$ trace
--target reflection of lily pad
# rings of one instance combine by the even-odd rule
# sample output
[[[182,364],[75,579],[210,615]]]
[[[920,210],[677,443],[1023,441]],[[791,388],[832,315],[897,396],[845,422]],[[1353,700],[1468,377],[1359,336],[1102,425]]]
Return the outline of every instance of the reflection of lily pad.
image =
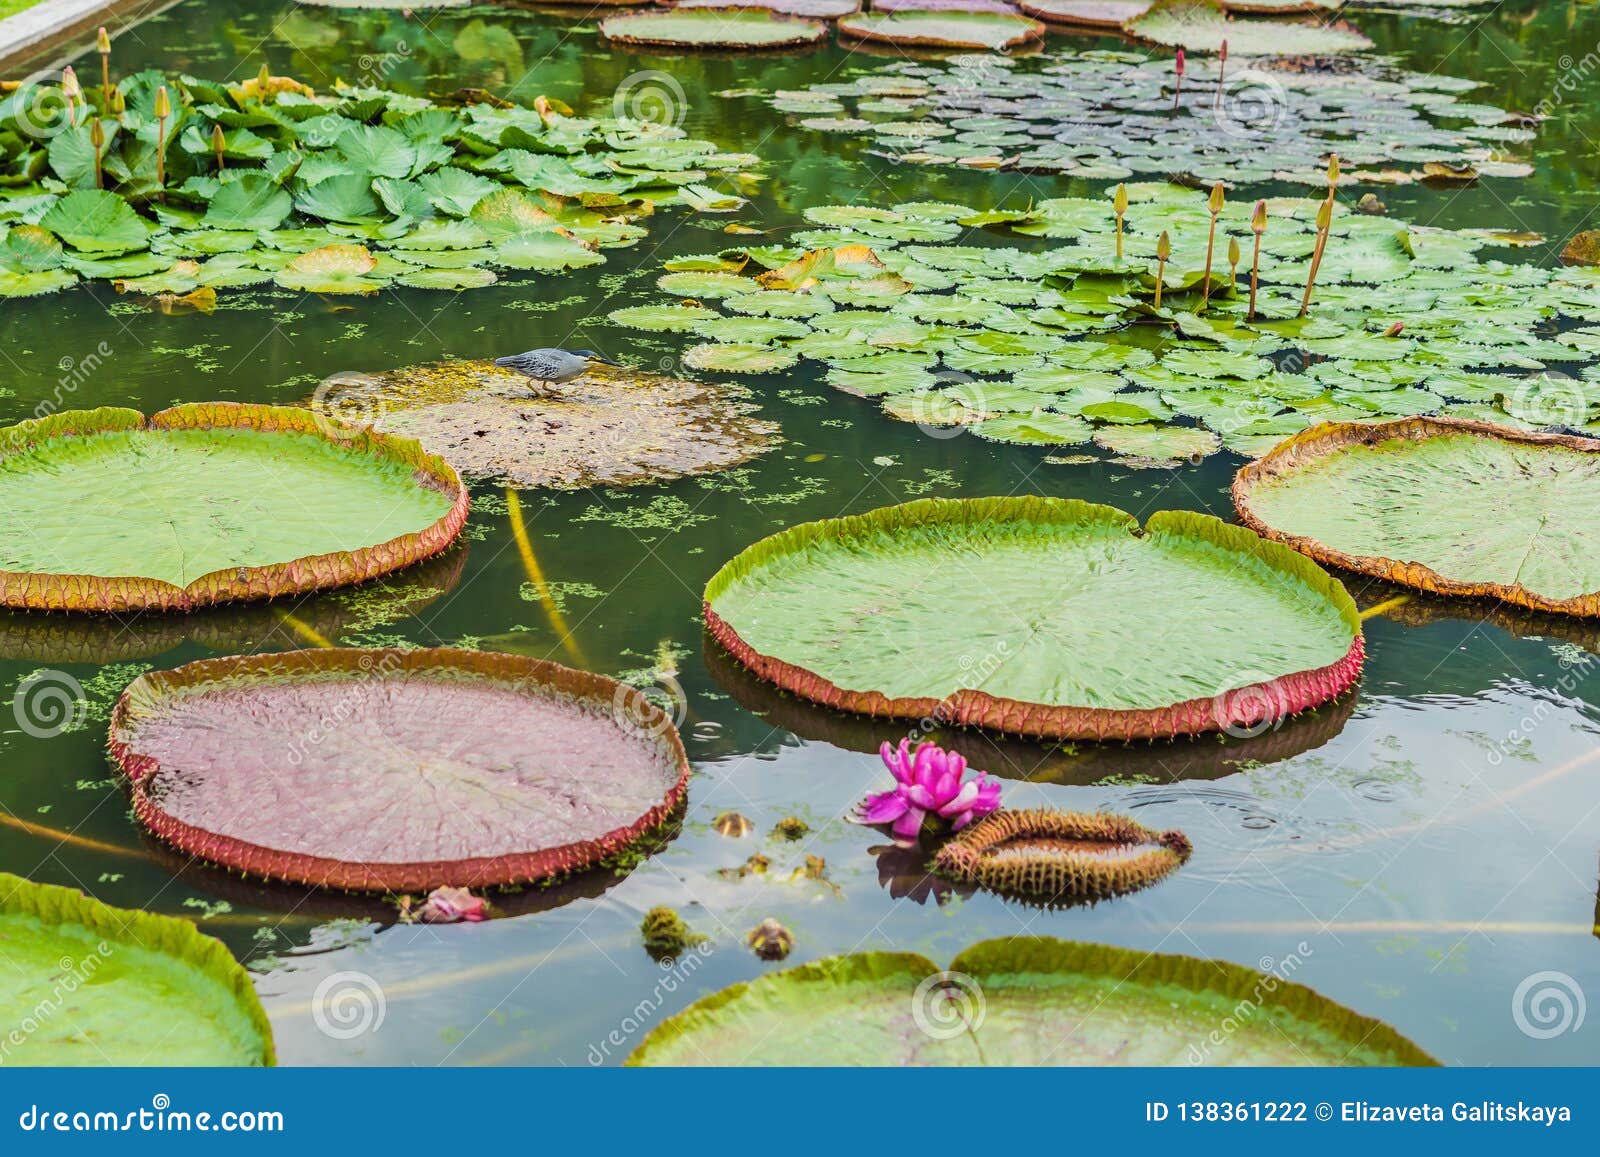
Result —
[[[1295,553],[1204,515],[1167,511],[1152,516],[1141,534],[1134,518],[1109,507],[1057,499],[922,500],[789,529],[749,547],[714,575],[705,593],[706,626],[720,643],[760,677],[826,706],[889,718],[934,718],[1018,734],[1078,738],[1149,738],[1256,725],[1329,700],[1355,682],[1364,654],[1355,607],[1339,583]],[[1195,630],[1173,630],[1174,621],[1196,624]]]
[[[529,882],[579,871],[621,851],[664,822],[683,800],[690,767],[671,720],[640,694],[609,679],[529,658],[472,651],[335,649],[207,660],[141,676],[125,691],[113,712],[109,747],[131,782],[135,814],[154,834],[182,851],[253,875],[349,890],[422,891],[446,884],[473,887]]]
[[[680,47],[754,49],[788,47],[818,42],[827,35],[827,26],[818,22],[786,16],[761,8],[695,8],[662,12],[630,13],[606,18],[599,23],[602,35],[623,44]]]
[[[1019,15],[988,12],[936,11],[903,9],[893,12],[871,12],[843,18],[837,23],[841,33],[861,39],[910,46],[1003,50],[1017,47],[1042,38],[1045,29],[1039,22]]]
[[[191,609],[206,604],[271,597],[355,583],[398,569],[446,549],[466,519],[468,498],[453,468],[409,440],[338,427],[298,409],[227,403],[181,405],[144,419],[137,411],[111,408],[66,412],[0,430],[0,501],[10,514],[0,537],[0,606],[59,610]]]
[[[1526,432],[1481,423],[1416,418],[1381,424],[1327,424],[1305,431],[1239,471],[1233,489],[1235,504],[1247,525],[1320,561],[1439,594],[1491,597],[1536,610],[1600,616],[1600,534],[1592,514],[1600,508],[1600,440]]]
[[[373,415],[377,429],[415,439],[469,475],[489,477],[520,486],[583,487],[657,481],[723,469],[762,453],[773,444],[777,426],[754,417],[745,394],[737,389],[624,370],[595,370],[544,395],[535,393],[529,379],[486,362],[464,361],[417,366],[373,375],[351,375],[338,385],[337,406]]]
[[[72,889],[36,884],[8,873],[0,876],[0,1021],[10,1029],[6,1061],[28,1066],[259,1066],[275,1063],[272,1031],[248,975],[222,943],[198,932],[190,922],[151,913],[112,908]]]
[[[820,960],[714,993],[654,1028],[627,1063],[650,1066],[872,1065],[1167,1066],[1186,1064],[1373,1066],[1434,1064],[1429,1056],[1388,1027],[1329,1000],[1306,987],[1229,963],[1041,938],[1018,937],[975,944],[956,957],[944,973],[933,962],[914,954],[877,952]],[[1246,1003],[1254,1015],[1236,1015]]]

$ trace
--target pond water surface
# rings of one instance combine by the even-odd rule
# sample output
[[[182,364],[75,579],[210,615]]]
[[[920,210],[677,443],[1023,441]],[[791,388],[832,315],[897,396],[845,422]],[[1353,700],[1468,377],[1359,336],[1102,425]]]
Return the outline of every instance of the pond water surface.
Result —
[[[660,486],[520,496],[534,566],[514,538],[504,493],[481,484],[465,543],[383,591],[325,595],[291,607],[212,612],[176,625],[11,617],[0,621],[0,697],[43,667],[71,673],[91,699],[81,728],[40,739],[0,715],[0,865],[38,880],[74,885],[110,903],[195,918],[253,969],[286,1064],[616,1064],[646,1028],[703,994],[770,969],[742,946],[745,931],[774,916],[795,932],[793,963],[863,948],[917,950],[942,963],[973,942],[1025,932],[1272,967],[1392,1026],[1447,1064],[1600,1063],[1600,1025],[1543,1038],[1513,1011],[1519,987],[1533,973],[1560,972],[1600,997],[1597,872],[1600,849],[1600,626],[1497,614],[1481,604],[1415,603],[1367,622],[1369,666],[1355,697],[1249,741],[1054,750],[968,738],[966,750],[1005,778],[1008,804],[1126,811],[1150,828],[1184,828],[1197,848],[1190,863],[1158,887],[1099,906],[1045,912],[981,894],[938,896],[881,835],[839,817],[885,777],[873,749],[899,732],[782,699],[704,648],[699,612],[702,584],[734,552],[782,526],[920,497],[1033,493],[1108,502],[1141,516],[1168,507],[1232,514],[1225,489],[1240,460],[1227,454],[1171,472],[1046,462],[1047,451],[928,434],[828,388],[816,363],[749,381],[764,416],[782,424],[783,445],[739,470]],[[103,725],[115,695],[135,673],[219,653],[305,645],[308,631],[342,643],[494,646],[682,689],[693,775],[682,835],[624,875],[602,874],[504,899],[508,919],[451,927],[400,926],[382,905],[255,884],[179,861],[144,841],[104,760]],[[601,42],[593,22],[557,12],[340,13],[273,0],[185,1],[117,41],[117,65],[242,79],[265,63],[322,89],[338,76],[434,95],[472,84],[528,101],[542,92],[584,111],[607,112],[617,86],[640,69],[669,71],[686,92],[688,132],[765,159],[765,176],[739,219],[782,234],[808,205],[946,198],[981,207],[1104,190],[1103,182],[901,166],[867,155],[859,143],[808,132],[733,89],[800,87],[884,62],[837,48],[745,58],[634,54]],[[669,367],[681,341],[610,326],[607,311],[650,299],[662,259],[722,248],[727,217],[665,211],[638,247],[607,250],[605,266],[455,295],[398,289],[367,298],[324,298],[281,290],[223,291],[214,314],[158,315],[95,284],[0,310],[0,419],[18,420],[64,388],[73,407],[119,403],[149,410],[196,399],[297,403],[327,374],[564,344]],[[1474,99],[1524,111],[1540,104],[1600,40],[1600,6],[1518,2],[1457,25],[1367,10],[1350,18],[1409,67],[1486,81]],[[1556,243],[1594,222],[1600,162],[1600,78],[1577,81],[1539,132],[1533,178],[1381,191],[1392,212],[1429,224],[1537,229]],[[654,965],[640,945],[640,916],[656,904],[674,905],[714,942],[671,972]],[[319,1013],[350,972],[382,989],[382,1023],[354,1032]],[[753,836],[728,840],[709,821],[730,808],[753,820]],[[806,855],[824,856],[833,886],[787,880]],[[757,850],[774,862],[768,877],[722,877]],[[789,814],[813,829],[797,844],[765,838]],[[1546,246],[1510,258],[1550,261]]]

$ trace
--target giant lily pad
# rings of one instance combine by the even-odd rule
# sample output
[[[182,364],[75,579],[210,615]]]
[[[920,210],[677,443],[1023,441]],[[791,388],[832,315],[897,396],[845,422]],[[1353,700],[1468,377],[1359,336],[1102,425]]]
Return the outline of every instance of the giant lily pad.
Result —
[[[223,943],[199,933],[191,922],[157,914],[110,907],[73,889],[36,884],[14,875],[0,873],[0,1020],[10,1032],[5,1057],[7,1063],[34,1066],[261,1066],[275,1063],[272,1032],[250,978]]]
[[[419,366],[372,375],[346,375],[329,395],[340,409],[372,415],[377,429],[417,440],[469,475],[488,477],[519,486],[570,488],[658,481],[722,469],[752,458],[772,446],[777,426],[755,418],[742,390],[623,370],[595,370],[552,391],[539,394],[527,378],[487,362],[463,361]]]
[[[675,0],[673,7],[680,10],[687,10],[711,8],[730,9],[765,9],[779,14],[821,20],[831,20],[859,11],[861,0]]]
[[[446,549],[467,517],[467,495],[452,467],[409,440],[345,427],[297,409],[227,403],[181,405],[146,418],[134,410],[110,408],[65,412],[0,430],[0,500],[11,514],[0,534],[0,605],[32,609],[118,611],[148,608],[171,610],[329,588],[374,578]]]
[[[918,954],[875,952],[825,959],[729,988],[703,999],[651,1030],[627,1063],[644,1066],[861,1065],[884,1066],[1171,1066],[1200,1063],[1219,1065],[1422,1066],[1436,1063],[1394,1030],[1292,982],[1230,963],[1043,938],[1016,937],[979,943],[959,954],[945,971]],[[1241,1004],[1252,1006],[1253,1016],[1236,1015]]]
[[[400,651],[337,649],[205,660],[141,676],[127,688],[113,711],[109,747],[131,781],[135,814],[155,835],[192,856],[261,877],[357,891],[423,892],[442,885],[473,887],[524,883],[574,873],[623,850],[665,821],[684,799],[690,766],[671,720],[637,691],[607,678],[516,655],[442,649]]]
[[[1600,440],[1520,431],[1478,422],[1415,418],[1380,424],[1327,424],[1296,436],[1239,472],[1232,492],[1242,518],[1260,532],[1321,561],[1435,593],[1490,597],[1542,611],[1600,616],[1600,535],[1590,517],[1600,506]]]
[[[1019,0],[1019,7],[1025,14],[1049,22],[1118,32],[1129,21],[1143,14],[1150,6],[1151,0]]]
[[[761,49],[789,47],[815,43],[827,37],[827,26],[816,21],[787,16],[761,8],[693,8],[660,12],[630,13],[606,18],[599,23],[602,35],[623,44],[671,47]]]
[[[1156,0],[1145,13],[1129,21],[1125,29],[1136,37],[1153,43],[1200,53],[1217,53],[1226,40],[1230,54],[1245,56],[1312,56],[1354,52],[1372,47],[1372,42],[1351,26],[1313,21],[1282,21],[1229,18],[1223,5],[1216,0]]]
[[[1050,737],[1142,739],[1252,726],[1332,699],[1352,684],[1361,670],[1363,647],[1355,606],[1339,583],[1300,555],[1208,516],[1167,511],[1152,516],[1142,532],[1133,517],[1107,506],[1040,497],[918,501],[857,516],[799,525],[748,547],[713,576],[705,591],[705,618],[710,634],[756,674],[800,696],[831,707],[890,718],[932,717],[1019,734]]]
[[[935,11],[906,9],[892,12],[871,12],[842,18],[837,25],[841,33],[861,39],[908,46],[1002,50],[1019,47],[1042,38],[1045,28],[1037,21],[1016,14],[976,11]]]

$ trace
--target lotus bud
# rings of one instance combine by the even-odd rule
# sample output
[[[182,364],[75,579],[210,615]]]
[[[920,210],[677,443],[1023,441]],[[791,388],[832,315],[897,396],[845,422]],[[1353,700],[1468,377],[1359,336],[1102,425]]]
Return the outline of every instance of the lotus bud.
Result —
[[[111,51],[111,41],[106,28],[102,26],[97,29],[97,50],[102,60],[102,89],[103,107],[108,106],[111,92],[111,86],[109,76],[109,59]]]
[[[67,108],[69,122],[74,128],[77,124],[77,103],[81,97],[81,88],[73,68],[69,66],[63,70],[60,86]]]
[[[1185,58],[1183,50],[1179,48],[1177,52],[1175,64],[1175,85],[1174,100],[1169,115],[1175,114],[1178,108],[1181,95],[1182,85],[1185,68]]]
[[[669,907],[660,906],[650,909],[641,924],[641,933],[645,949],[653,959],[659,961],[675,959],[686,949],[705,942],[707,937],[693,933],[677,913]]]
[[[1333,152],[1329,158],[1327,179],[1331,198],[1337,186],[1340,176],[1340,164],[1338,154]]]
[[[805,822],[797,817],[791,816],[779,821],[773,830],[772,837],[790,841],[796,841],[801,839],[811,830]]]
[[[1251,217],[1251,228],[1254,235],[1254,240],[1249,302],[1246,320],[1253,320],[1255,316],[1259,274],[1259,263],[1261,251],[1262,239],[1267,227],[1267,202],[1263,199],[1257,201]]]
[[[1400,337],[1404,328],[1404,323],[1397,321],[1390,325],[1384,332],[1383,336],[1388,337]]]
[[[1303,296],[1299,316],[1307,316],[1316,278],[1325,249],[1331,226],[1333,203],[1331,192],[1329,199],[1321,203],[1316,216],[1317,240],[1311,259],[1306,287]]]
[[[1230,235],[1229,239],[1228,258],[1230,266],[1230,292],[1236,291],[1237,285],[1237,267],[1242,257],[1242,253],[1236,237]]]
[[[158,197],[162,195],[158,190],[164,190],[165,183],[164,160],[166,148],[165,122],[171,113],[171,107],[166,86],[162,85],[157,88],[154,106],[155,114],[158,120],[158,129],[156,143],[156,154]]]
[[[1165,265],[1170,255],[1170,240],[1168,232],[1163,230],[1158,239],[1156,249],[1158,264],[1154,301],[1154,306],[1158,311],[1161,306],[1161,301],[1164,284],[1164,271]]]
[[[97,188],[103,188],[103,152],[105,144],[105,136],[100,119],[94,119],[90,121],[89,132],[89,138],[95,154],[95,179]]]
[[[225,159],[224,154],[226,146],[226,141],[224,131],[221,125],[218,123],[213,126],[211,141],[213,150],[215,154],[219,171],[225,168]]]
[[[1123,256],[1123,238],[1124,220],[1128,205],[1128,194],[1124,184],[1119,183],[1114,193],[1113,202],[1114,211],[1116,216],[1116,258],[1120,261]]]
[[[271,80],[271,75],[269,67],[264,61],[256,77],[258,86],[261,91],[258,95],[264,96],[267,88]]]
[[[1219,180],[1213,186],[1208,201],[1210,220],[1205,266],[1203,278],[1203,290],[1201,308],[1204,309],[1209,300],[1211,270],[1214,251],[1214,242],[1217,219],[1225,204],[1225,195],[1223,182]]]
[[[154,108],[155,116],[160,120],[164,120],[171,115],[171,103],[166,85],[160,85],[155,95]]]
[[[768,918],[746,936],[747,943],[757,956],[764,960],[781,960],[788,956],[793,947],[794,941],[792,933],[775,919]]]

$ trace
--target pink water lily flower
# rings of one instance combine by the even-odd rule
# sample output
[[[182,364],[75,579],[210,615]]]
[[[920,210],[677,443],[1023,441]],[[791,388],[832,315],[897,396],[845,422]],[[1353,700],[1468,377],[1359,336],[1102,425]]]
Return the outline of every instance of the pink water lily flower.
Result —
[[[962,781],[968,765],[961,755],[944,750],[930,742],[920,743],[913,752],[908,739],[902,739],[897,749],[886,742],[881,746],[881,756],[897,783],[891,791],[870,795],[857,806],[854,819],[866,825],[892,824],[893,836],[904,846],[915,842],[927,815],[932,814],[947,822],[953,831],[962,829],[974,819],[987,815],[999,808],[1000,785],[980,771],[974,779]]]
[[[462,887],[441,886],[430,893],[417,915],[425,923],[479,922],[486,918],[486,905],[484,900]]]

